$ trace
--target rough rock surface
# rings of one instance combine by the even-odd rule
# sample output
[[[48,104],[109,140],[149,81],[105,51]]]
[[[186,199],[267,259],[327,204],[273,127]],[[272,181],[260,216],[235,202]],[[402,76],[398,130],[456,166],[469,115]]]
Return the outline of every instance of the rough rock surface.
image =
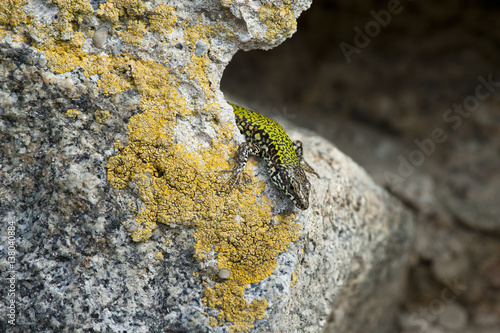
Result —
[[[249,163],[250,182],[227,193],[219,191],[224,179],[218,172],[229,168],[235,144],[243,139],[235,130],[230,109],[218,88],[224,67],[238,49],[269,48],[278,44],[295,31],[295,18],[309,5],[309,1],[260,3],[256,2],[207,1],[171,3],[109,0],[105,2],[61,1],[1,2],[4,10],[0,15],[0,216],[4,231],[0,236],[2,281],[8,281],[9,288],[1,288],[1,331],[44,331],[223,332],[236,331],[277,332],[362,331],[390,331],[400,277],[412,234],[412,216],[403,206],[371,181],[365,172],[326,141],[314,135],[291,129],[291,137],[304,141],[307,158],[322,178],[312,179],[311,209],[293,214],[289,202],[268,181],[263,163]]]

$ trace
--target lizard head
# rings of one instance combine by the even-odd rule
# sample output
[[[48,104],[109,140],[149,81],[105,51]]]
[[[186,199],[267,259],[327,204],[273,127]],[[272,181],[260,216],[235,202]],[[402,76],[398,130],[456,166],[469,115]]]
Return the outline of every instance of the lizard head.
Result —
[[[273,182],[280,188],[289,199],[293,202],[296,207],[302,210],[306,210],[309,206],[309,200],[310,184],[303,169],[299,166],[288,166],[278,170],[276,177],[272,177]]]

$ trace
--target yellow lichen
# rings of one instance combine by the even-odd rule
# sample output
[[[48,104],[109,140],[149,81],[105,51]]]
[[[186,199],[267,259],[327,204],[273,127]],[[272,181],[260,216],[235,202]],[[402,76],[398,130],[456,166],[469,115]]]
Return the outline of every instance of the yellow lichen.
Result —
[[[267,307],[267,300],[265,299],[254,299],[251,304],[250,307],[252,311],[255,315],[255,318],[259,319],[263,319],[265,316],[265,310]]]
[[[115,25],[119,23],[120,16],[124,16],[125,14],[123,10],[122,12],[122,6],[117,6],[115,5],[115,1],[108,1],[104,3],[100,3],[99,8],[96,13],[99,18],[104,21],[107,21]]]
[[[98,75],[98,85],[105,94],[111,95],[134,88],[140,96],[140,112],[131,117],[128,124],[129,137],[127,143],[116,142],[117,155],[110,158],[107,165],[109,183],[117,189],[132,188],[143,204],[136,217],[140,227],[131,234],[134,241],[146,241],[151,237],[158,223],[194,228],[196,261],[216,254],[219,267],[230,270],[230,278],[221,282],[213,282],[212,287],[205,290],[204,303],[219,310],[218,316],[209,318],[210,325],[228,325],[231,331],[245,331],[251,328],[256,319],[264,318],[267,300],[256,299],[249,303],[244,298],[245,288],[269,276],[276,266],[276,256],[287,249],[290,242],[298,239],[301,226],[293,221],[294,215],[272,217],[270,200],[263,194],[265,183],[256,179],[250,171],[256,162],[252,159],[247,167],[250,182],[228,192],[221,192],[223,181],[218,171],[231,169],[225,157],[236,152],[231,142],[234,127],[230,124],[219,123],[220,107],[215,97],[216,84],[211,84],[208,75],[209,60],[204,56],[192,56],[186,70],[194,85],[204,93],[205,104],[194,111],[178,92],[179,83],[176,75],[163,65],[153,61],[142,60],[131,54],[89,54],[84,51],[84,44],[92,29],[85,24],[91,13],[87,2],[80,0],[76,2],[57,0],[63,18],[52,25],[33,24],[29,28],[43,36],[43,42],[32,46],[46,53],[47,65],[52,72],[63,73],[80,68],[85,76]],[[139,42],[144,33],[162,30],[171,26],[175,21],[175,11],[161,6],[149,16],[149,8],[141,1],[109,0],[101,5],[96,13],[102,20],[109,21],[116,31],[126,26],[128,35],[121,36],[133,43]],[[187,147],[173,139],[178,118],[202,117],[203,121],[212,123],[218,133],[208,148]],[[186,42],[193,45],[201,39],[210,45],[210,36],[220,32],[215,25],[203,25],[200,17],[184,21]],[[108,111],[95,111],[97,121],[105,121]],[[13,15],[2,18],[15,21],[9,26],[24,22],[22,18],[12,19]],[[72,32],[62,38],[60,32]],[[143,21],[146,16],[151,22]]]
[[[95,118],[98,122],[102,124],[103,123],[107,121],[110,115],[110,112],[105,110],[96,110],[94,113]]]
[[[85,38],[83,33],[79,31],[73,34],[72,39],[71,37],[68,41],[68,46],[72,48],[76,48],[81,49],[83,46],[85,42]]]
[[[136,20],[129,20],[127,24],[127,30],[125,30],[119,33],[119,34],[123,39],[123,41],[127,43],[138,44],[142,41],[142,38],[146,31],[146,26],[143,22]]]
[[[176,22],[176,14],[173,6],[166,6],[161,4],[155,12],[149,16],[150,30],[165,34],[171,33],[172,29],[172,25]]]
[[[289,36],[295,31],[297,27],[297,23],[292,11],[289,7],[277,7],[271,4],[266,4],[261,6],[259,16],[259,20],[265,23],[268,30],[266,34],[266,38],[270,41],[275,39],[279,34],[283,34],[285,36]]]
[[[6,36],[11,33],[11,30],[7,29],[6,26],[4,26],[0,25],[0,37],[2,37]]]
[[[159,260],[163,258],[163,256],[162,252],[157,252],[155,256],[155,259]]]
[[[219,324],[218,323],[217,319],[211,316],[209,318],[209,325],[213,327],[215,327]]]
[[[68,109],[65,114],[65,116],[69,117],[73,119],[76,119],[79,113],[79,110],[75,109]]]
[[[292,274],[291,282],[290,280],[290,286],[293,287],[297,281],[297,275],[294,271]]]
[[[231,322],[235,325],[229,326],[229,332],[244,332],[253,327],[253,322],[257,319],[263,319],[265,316],[265,310],[267,307],[267,299],[254,299],[250,305],[243,299],[243,289],[238,283],[230,281],[224,284],[217,284],[214,289],[206,287],[203,300],[209,307],[222,308],[216,320],[221,324],[227,322]]]
[[[106,55],[94,55],[86,57],[81,65],[85,75],[88,76],[95,74],[100,74],[100,79],[97,85],[107,94],[116,94],[126,90],[132,88],[132,79],[128,73],[134,62],[130,56],[124,54],[120,56],[110,57]]]
[[[12,39],[16,42],[27,42],[28,40],[27,36],[24,35],[21,30],[21,32],[13,34],[12,37]]]
[[[55,72],[59,73],[63,73],[74,70],[78,66],[80,65],[82,60],[80,55],[81,51],[77,48],[72,48],[67,41],[59,41],[51,37],[41,45],[39,49],[45,52],[49,67]]]
[[[98,86],[103,89],[106,94],[116,94],[131,88],[131,86],[128,80],[122,76],[112,72],[108,73],[102,74],[100,79],[98,83]]]
[[[14,28],[18,26],[27,22],[27,16],[24,11],[24,7],[27,3],[27,0],[0,0],[0,25],[10,26],[10,27]]]
[[[229,8],[232,3],[232,0],[221,0],[221,2],[220,2],[222,7],[227,8]]]
[[[45,24],[38,24],[32,27],[32,33],[38,38],[45,41],[46,40],[53,34],[54,29],[52,26]]]
[[[233,322],[235,326],[245,329],[252,327],[254,320],[263,315],[262,303],[247,304],[243,297],[244,290],[248,284],[257,282],[271,274],[276,264],[276,255],[286,249],[290,241],[297,239],[300,227],[288,218],[278,217],[273,221],[270,215],[271,203],[264,196],[258,204],[256,199],[264,189],[264,184],[256,181],[247,187],[223,194],[219,192],[223,181],[217,176],[216,171],[230,168],[223,156],[225,151],[233,151],[232,146],[220,144],[198,152],[188,152],[184,146],[172,143],[171,134],[177,114],[190,115],[184,101],[178,98],[174,87],[178,84],[176,78],[165,68],[157,63],[136,61],[132,67],[133,84],[141,96],[141,106],[144,112],[132,117],[129,122],[129,144],[108,161],[108,179],[115,188],[123,188],[131,182],[135,183],[141,199],[146,205],[137,217],[137,221],[143,225],[143,229],[134,232],[133,239],[143,241],[150,237],[158,222],[166,224],[174,223],[196,228],[194,236],[196,240],[196,255],[200,260],[210,251],[217,251],[219,265],[231,269],[231,280],[217,284],[215,298],[210,303],[221,309],[218,318],[220,322]]]
[[[28,24],[32,19],[34,15],[28,15],[24,12],[24,8],[27,3],[27,0],[0,0],[0,37],[10,35],[14,41],[19,42],[27,42],[27,37],[25,33],[25,24]]]
[[[111,22],[113,26],[119,24],[120,18],[139,18],[146,14],[148,9],[147,5],[143,1],[137,0],[109,0],[104,3],[101,3],[96,13],[99,18],[105,21]]]
[[[196,81],[204,93],[206,98],[213,98],[215,95],[214,91],[206,72],[207,67],[209,63],[209,59],[196,55],[191,55],[191,61],[187,64],[186,69],[189,75],[189,79]]]
[[[194,45],[196,42],[201,40],[206,42],[209,46],[209,39],[214,33],[218,32],[222,32],[225,30],[223,26],[219,24],[218,26],[212,25],[199,23],[189,26],[189,21],[187,20],[183,22],[186,27],[184,33],[184,37],[187,44]]]
[[[51,1],[59,6],[60,14],[57,21],[53,23],[53,26],[60,30],[62,34],[63,33],[68,33],[74,31],[74,23],[79,25],[83,23],[84,19],[89,19],[92,15],[94,11],[88,0],[53,0]]]

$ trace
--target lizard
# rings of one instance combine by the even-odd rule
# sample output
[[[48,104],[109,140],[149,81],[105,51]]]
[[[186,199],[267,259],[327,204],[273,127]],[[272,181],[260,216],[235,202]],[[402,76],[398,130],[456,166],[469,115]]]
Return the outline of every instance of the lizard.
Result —
[[[256,155],[261,157],[265,160],[272,183],[280,189],[292,202],[298,209],[305,210],[309,207],[309,194],[311,186],[305,172],[311,173],[319,177],[312,167],[303,159],[303,149],[301,141],[292,141],[280,125],[273,120],[260,114],[231,103],[229,103],[233,108],[237,126],[241,133],[245,136],[246,142],[240,144],[237,149],[236,166],[230,171],[231,175],[224,185],[236,186],[242,178],[249,155]]]

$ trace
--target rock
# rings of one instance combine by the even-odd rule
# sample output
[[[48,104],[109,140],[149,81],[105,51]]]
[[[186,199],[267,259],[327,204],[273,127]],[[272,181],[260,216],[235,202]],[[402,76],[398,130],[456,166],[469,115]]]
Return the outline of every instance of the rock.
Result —
[[[106,42],[108,35],[108,28],[106,27],[102,27],[104,28],[99,28],[95,33],[93,38],[93,42],[94,46],[98,48],[102,48]]]
[[[456,303],[447,304],[443,311],[439,315],[439,323],[445,328],[452,330],[460,330],[466,327],[467,323],[468,317],[467,311],[460,305]]]
[[[500,182],[500,162],[496,155],[499,147],[490,147],[479,142],[471,142],[460,145],[460,151],[455,151],[450,157],[445,169],[441,174],[443,181],[438,192],[446,205],[461,221],[472,228],[488,232],[500,232],[500,207],[495,199],[499,196]]]
[[[448,281],[464,277],[470,269],[470,265],[468,259],[465,255],[454,257],[451,255],[446,256],[441,256],[435,259],[432,268],[435,275],[437,281]]]
[[[251,332],[356,331],[390,331],[413,228],[413,217],[402,204],[378,186],[355,163],[318,135],[290,127],[289,135],[304,142],[306,158],[322,177],[312,179],[311,209],[296,212],[284,196],[269,181],[263,161],[251,162],[247,169],[250,182],[224,194],[219,190],[224,180],[218,173],[231,167],[235,145],[243,140],[235,127],[231,111],[218,87],[224,67],[238,49],[271,48],[290,36],[296,28],[295,18],[310,4],[307,0],[259,5],[253,2],[185,1],[168,6],[151,2],[110,0],[104,3],[33,1],[23,7],[7,7],[1,16],[0,47],[0,202],[0,216],[7,232],[0,235],[1,244],[7,244],[8,256],[0,259],[0,277],[11,286],[1,290],[3,306],[14,304],[15,309],[0,329],[20,332],[44,330],[52,331],[211,332],[247,331]],[[101,29],[109,26],[106,37]]]
[[[229,270],[225,268],[224,268],[220,270],[219,271],[219,278],[226,280],[230,278],[231,274]]]
[[[499,308],[498,304],[493,304],[495,305],[483,303],[475,311],[473,319],[474,323],[480,327],[485,327],[500,328],[500,320],[498,314]]]
[[[305,249],[306,256],[302,260],[299,270],[300,274],[292,290],[292,297],[299,300],[295,309],[288,305],[291,318],[290,323],[299,323],[305,319],[300,308],[304,306],[307,299],[314,299],[314,306],[310,311],[329,308],[329,298],[333,301],[332,311],[326,324],[324,332],[361,332],[369,330],[384,332],[391,332],[397,301],[392,297],[401,293],[402,273],[407,258],[399,256],[403,253],[407,254],[409,238],[413,231],[408,213],[398,202],[376,186],[371,190],[363,189],[368,183],[373,184],[366,176],[365,172],[333,147],[329,143],[318,137],[309,137],[288,127],[287,132],[295,139],[299,139],[308,147],[314,147],[311,155],[306,154],[306,159],[312,163],[322,177],[319,181],[311,178],[315,192],[313,200],[324,209],[313,209],[313,216],[304,220],[304,239],[299,237],[299,248]],[[337,205],[355,208],[350,212],[342,212],[336,209]],[[355,176],[347,176],[342,173],[348,170],[359,173]],[[311,331],[318,331],[312,326],[302,326],[297,332],[308,331],[304,328],[311,327]],[[342,258],[350,258],[348,266],[342,266]],[[382,213],[393,217],[377,219]],[[379,222],[367,222],[376,218]],[[358,220],[358,214],[365,216]],[[326,289],[322,286],[335,286]]]

